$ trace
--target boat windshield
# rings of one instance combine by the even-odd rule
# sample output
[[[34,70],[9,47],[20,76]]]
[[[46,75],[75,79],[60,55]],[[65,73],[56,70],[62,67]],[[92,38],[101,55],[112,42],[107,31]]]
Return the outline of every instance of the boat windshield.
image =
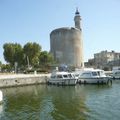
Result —
[[[97,72],[99,76],[101,75],[99,70],[98,72]]]
[[[91,77],[91,73],[87,72],[88,73],[83,73],[82,72],[81,77]]]

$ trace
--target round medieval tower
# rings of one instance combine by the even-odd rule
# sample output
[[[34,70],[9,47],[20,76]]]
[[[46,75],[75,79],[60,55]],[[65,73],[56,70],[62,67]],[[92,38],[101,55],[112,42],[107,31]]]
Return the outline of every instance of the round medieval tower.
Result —
[[[75,27],[70,27],[72,28],[66,27],[60,28],[53,30],[50,34],[50,51],[53,55],[55,60],[61,64],[65,64],[69,66],[73,66],[79,68],[84,67],[83,54],[83,45],[82,36],[82,32],[80,24],[80,22],[81,18],[78,10],[78,8],[75,13],[74,22],[75,20]]]

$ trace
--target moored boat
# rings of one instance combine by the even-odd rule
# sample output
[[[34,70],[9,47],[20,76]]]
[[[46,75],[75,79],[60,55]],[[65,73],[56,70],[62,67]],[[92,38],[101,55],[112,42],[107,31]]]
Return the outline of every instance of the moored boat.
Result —
[[[113,79],[120,79],[120,66],[116,66],[118,67],[113,67],[112,74]]]
[[[98,69],[92,69],[90,70],[84,70],[86,71],[83,70],[79,76],[78,83],[91,84],[107,84],[111,83],[112,85],[112,82],[111,77],[105,75],[104,70]]]
[[[53,72],[51,75],[50,79],[48,80],[48,84],[59,85],[76,85],[77,81],[76,76],[75,78],[74,74],[67,72]]]

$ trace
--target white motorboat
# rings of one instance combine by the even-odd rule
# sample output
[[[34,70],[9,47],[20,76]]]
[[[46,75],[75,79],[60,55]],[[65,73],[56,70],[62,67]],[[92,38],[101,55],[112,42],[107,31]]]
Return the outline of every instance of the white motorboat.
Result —
[[[50,79],[48,80],[48,84],[61,85],[76,85],[77,81],[76,76],[75,78],[74,74],[67,72],[53,72],[51,75]]]
[[[91,84],[106,84],[110,82],[112,85],[112,81],[109,76],[106,76],[104,70],[98,69],[92,69],[90,70],[83,70],[79,76],[78,84],[79,83],[84,83],[88,84],[86,83]]]
[[[113,79],[120,79],[120,66],[116,67],[113,67],[112,74]]]

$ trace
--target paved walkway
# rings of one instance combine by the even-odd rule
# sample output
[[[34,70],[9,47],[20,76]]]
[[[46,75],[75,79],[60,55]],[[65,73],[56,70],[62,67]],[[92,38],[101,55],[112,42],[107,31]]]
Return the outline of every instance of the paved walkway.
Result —
[[[49,78],[50,74],[0,74],[0,79],[4,79],[17,78],[24,78],[31,77],[35,77],[48,76]]]

